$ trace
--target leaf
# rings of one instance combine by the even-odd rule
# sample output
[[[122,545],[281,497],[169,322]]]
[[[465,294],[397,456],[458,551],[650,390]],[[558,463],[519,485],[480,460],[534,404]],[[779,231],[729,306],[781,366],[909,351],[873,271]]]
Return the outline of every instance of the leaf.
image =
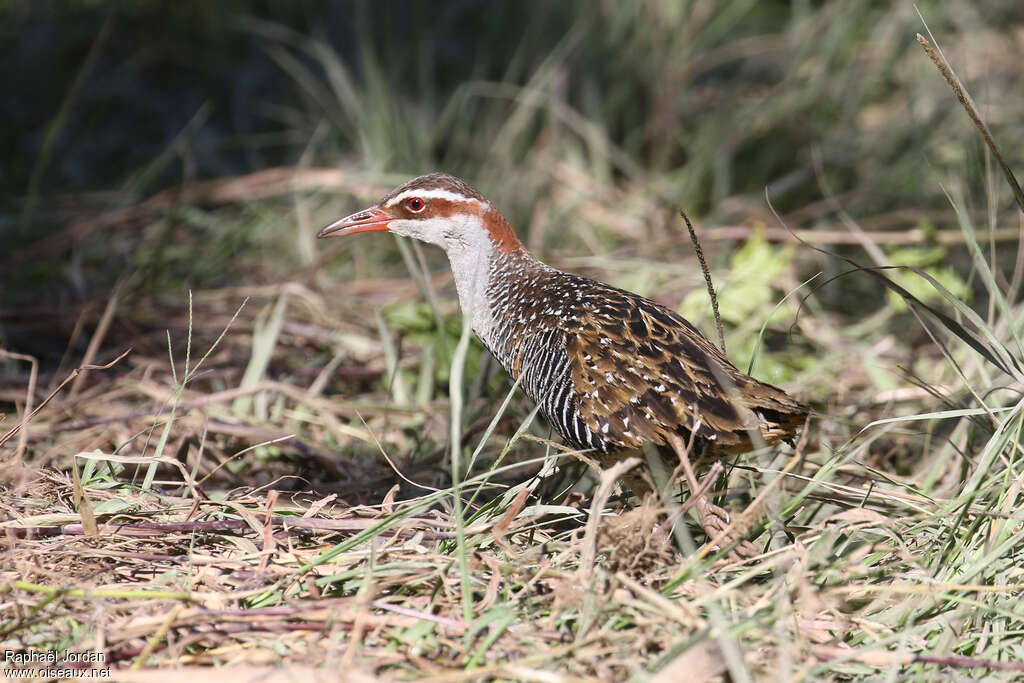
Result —
[[[948,250],[940,245],[929,248],[912,247],[889,250],[888,257],[893,265],[920,268],[938,282],[960,301],[970,301],[972,293],[971,289],[963,278],[952,268],[945,264]],[[893,281],[897,283],[918,300],[930,302],[937,301],[941,298],[940,292],[926,280],[912,276],[907,272],[894,271],[890,276]],[[893,291],[888,291],[886,295],[889,306],[898,312],[904,312],[910,309],[903,297]]]

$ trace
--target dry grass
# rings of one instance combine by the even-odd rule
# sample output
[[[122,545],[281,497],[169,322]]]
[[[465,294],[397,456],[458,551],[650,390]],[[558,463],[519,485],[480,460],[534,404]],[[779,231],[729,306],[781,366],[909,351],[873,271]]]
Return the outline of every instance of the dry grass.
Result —
[[[480,186],[517,216],[523,238],[554,264],[657,297],[712,329],[696,262],[670,202],[708,195],[715,209],[696,223],[721,295],[728,347],[737,364],[811,402],[816,411],[798,447],[746,454],[729,465],[720,500],[761,555],[741,563],[707,546],[674,497],[633,502],[583,454],[564,451],[478,344],[465,341],[447,270],[438,254],[379,236],[314,244],[316,228],[404,179],[354,164],[337,171],[302,162],[225,180],[193,182],[99,210],[88,197],[64,197],[61,230],[19,246],[2,274],[33,272],[25,264],[64,263],[73,282],[82,271],[112,273],[113,293],[52,307],[24,296],[3,311],[4,336],[19,353],[3,352],[0,379],[0,650],[100,652],[121,680],[161,681],[189,666],[189,677],[378,680],[890,680],[944,678],[1014,680],[1024,668],[1022,467],[1021,282],[1020,213],[987,164],[983,201],[974,181],[943,178],[948,208],[887,206],[862,187],[832,193],[827,171],[839,161],[811,156],[794,174],[817,182],[826,198],[780,209],[741,193],[718,150],[723,125],[696,130],[680,174],[657,140],[676,139],[674,101],[654,102],[642,143],[626,150],[592,120],[553,95],[562,63],[552,57],[527,85],[469,82],[461,92],[503,112],[451,145],[488,138]],[[782,33],[749,36],[681,61],[674,56],[686,39],[651,28],[652,58],[669,82],[751,113],[765,130],[832,97],[845,81],[832,78],[830,44],[806,36],[842,24],[849,7],[837,2],[814,11]],[[785,44],[814,46],[791,67],[807,88],[777,82],[769,98],[703,75],[751,56],[780,63]],[[315,101],[350,83],[342,60],[318,44],[308,49],[329,77],[323,83],[287,50],[307,49],[291,35],[271,50]],[[867,154],[892,146],[881,132],[911,106],[946,102],[909,87],[854,113],[858,135],[878,134]],[[890,64],[870,50],[888,45],[897,80],[931,88],[890,45],[909,12],[854,41],[864,81]],[[384,147],[405,123],[377,116],[384,108],[370,83],[331,115],[364,125],[368,148]],[[812,247],[833,246],[879,268],[895,261],[917,268],[836,277],[850,265]],[[1009,87],[1006,102],[974,116],[1000,115],[1020,95]],[[922,136],[912,125],[898,131],[903,142]],[[122,272],[110,254],[133,252]],[[928,135],[948,143],[946,122]]]
[[[461,485],[464,519],[455,514],[445,464],[448,404],[430,354],[417,344],[397,350],[395,331],[364,313],[381,302],[378,281],[351,280],[316,292],[300,283],[197,293],[182,307],[153,312],[122,299],[94,309],[82,328],[107,332],[92,345],[94,363],[122,354],[129,329],[134,349],[122,360],[63,389],[29,421],[23,465],[8,459],[3,510],[5,535],[3,646],[103,651],[115,668],[195,665],[341,667],[368,677],[621,680],[651,670],[670,681],[680,671],[757,678],[785,670],[798,677],[869,676],[887,671],[923,674],[948,665],[972,676],[1018,660],[1017,558],[1023,533],[1014,510],[1020,487],[1014,459],[1020,409],[991,393],[976,409],[928,343],[917,350],[939,374],[926,380],[941,390],[864,392],[879,357],[857,350],[886,347],[886,338],[831,336],[821,314],[798,319],[800,333],[836,339],[830,358],[847,358],[830,403],[819,403],[804,456],[766,452],[742,457],[730,478],[733,506],[758,498],[751,535],[764,554],[742,565],[712,553],[682,554],[688,533],[654,501],[626,509],[600,495],[589,501],[535,477],[547,447],[543,431],[516,429],[530,408],[516,399],[490,428],[502,394],[488,391],[493,371],[477,361],[465,384],[481,388],[467,403],[466,455],[484,453]],[[991,374],[971,352],[952,348],[965,388]],[[32,401],[37,407],[63,375],[42,375]],[[414,297],[413,284],[388,283],[387,300]],[[24,394],[8,383],[6,399],[24,405]],[[492,475],[486,464],[508,449],[511,453]]]

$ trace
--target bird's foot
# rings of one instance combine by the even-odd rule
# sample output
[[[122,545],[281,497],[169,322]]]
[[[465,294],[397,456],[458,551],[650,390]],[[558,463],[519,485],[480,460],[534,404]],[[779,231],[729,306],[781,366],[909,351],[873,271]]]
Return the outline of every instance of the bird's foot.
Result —
[[[709,543],[714,543],[714,548],[719,549],[736,543],[729,551],[730,560],[744,561],[760,555],[761,551],[753,543],[742,539],[741,535],[734,529],[729,529],[730,521],[730,516],[727,511],[713,503],[702,492],[695,502],[698,518],[702,527],[709,538]]]
[[[742,561],[758,556],[761,552],[750,542],[743,540],[741,531],[730,528],[730,518],[727,512],[710,501],[709,492],[723,470],[721,463],[716,461],[701,481],[697,480],[689,455],[689,449],[678,435],[668,435],[667,440],[679,457],[681,469],[685,476],[685,480],[691,492],[691,496],[684,510],[691,506],[695,506],[700,524],[709,537],[709,544],[714,548],[733,546],[729,552],[729,558]]]

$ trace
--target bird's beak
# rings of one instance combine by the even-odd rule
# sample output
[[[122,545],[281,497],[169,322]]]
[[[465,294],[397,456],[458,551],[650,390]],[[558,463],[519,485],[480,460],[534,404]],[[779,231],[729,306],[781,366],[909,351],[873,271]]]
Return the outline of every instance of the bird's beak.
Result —
[[[318,234],[317,238],[323,238],[335,235],[347,235],[361,232],[374,231],[387,231],[389,222],[395,218],[376,206],[375,206],[350,215],[323,228]]]

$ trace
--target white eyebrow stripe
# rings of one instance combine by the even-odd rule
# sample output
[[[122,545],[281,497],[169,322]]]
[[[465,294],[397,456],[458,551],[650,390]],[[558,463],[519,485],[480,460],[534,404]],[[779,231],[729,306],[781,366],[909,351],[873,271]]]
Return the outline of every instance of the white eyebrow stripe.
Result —
[[[437,188],[435,189],[413,189],[404,191],[387,202],[386,206],[390,207],[399,204],[406,199],[412,197],[418,197],[424,199],[443,199],[453,201],[469,201],[481,204],[480,200],[447,190]]]

